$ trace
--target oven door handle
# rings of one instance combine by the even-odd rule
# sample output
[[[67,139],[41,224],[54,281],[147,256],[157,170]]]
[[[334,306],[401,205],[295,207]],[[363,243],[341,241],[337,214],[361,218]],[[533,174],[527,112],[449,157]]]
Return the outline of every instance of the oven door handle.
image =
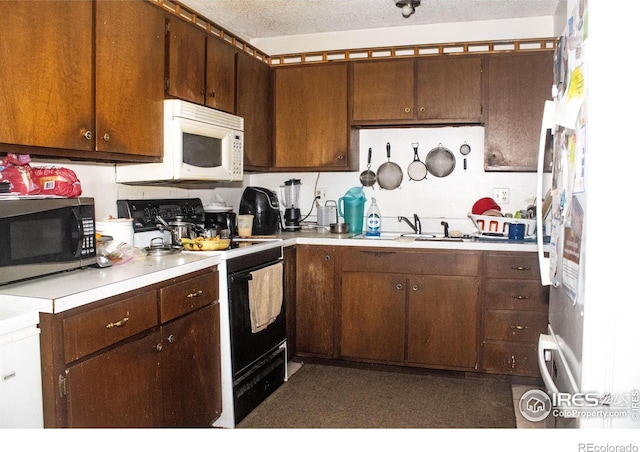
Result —
[[[251,273],[246,273],[242,274],[238,274],[232,275],[230,277],[230,282],[233,283],[240,283],[252,280],[252,276]]]

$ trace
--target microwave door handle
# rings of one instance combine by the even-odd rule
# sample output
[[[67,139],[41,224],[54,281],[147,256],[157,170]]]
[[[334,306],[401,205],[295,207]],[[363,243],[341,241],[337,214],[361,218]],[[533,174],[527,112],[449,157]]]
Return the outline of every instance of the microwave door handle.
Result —
[[[72,231],[71,236],[71,240],[75,240],[75,243],[72,243],[72,245],[75,245],[74,255],[79,256],[81,252],[82,248],[82,241],[83,233],[82,226],[82,221],[79,215],[79,209],[73,208],[72,210],[75,222],[73,222],[75,227]]]

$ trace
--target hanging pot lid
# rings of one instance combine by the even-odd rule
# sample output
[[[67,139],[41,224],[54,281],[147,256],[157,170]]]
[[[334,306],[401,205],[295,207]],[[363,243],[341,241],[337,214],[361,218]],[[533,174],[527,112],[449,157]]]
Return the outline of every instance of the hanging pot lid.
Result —
[[[451,174],[455,168],[456,162],[454,154],[440,143],[437,147],[432,149],[428,154],[426,158],[426,163],[429,173],[437,177],[445,177]]]

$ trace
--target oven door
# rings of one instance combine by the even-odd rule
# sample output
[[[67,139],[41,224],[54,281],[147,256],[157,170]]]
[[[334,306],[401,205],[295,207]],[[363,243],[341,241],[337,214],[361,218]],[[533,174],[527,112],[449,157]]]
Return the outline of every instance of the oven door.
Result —
[[[252,334],[249,301],[249,281],[251,277],[251,272],[268,266],[277,264],[282,261],[278,261],[238,272],[229,275],[229,307],[232,365],[232,370],[234,379],[252,364],[281,344],[286,338],[285,308],[283,303],[281,310],[275,321],[264,329]]]

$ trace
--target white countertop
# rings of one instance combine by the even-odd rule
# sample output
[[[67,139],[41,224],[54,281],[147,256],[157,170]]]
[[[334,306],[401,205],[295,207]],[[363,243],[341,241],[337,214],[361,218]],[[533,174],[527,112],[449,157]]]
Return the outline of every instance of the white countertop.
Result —
[[[106,268],[91,267],[42,277],[26,281],[0,286],[0,334],[38,323],[38,313],[57,313],[95,301],[196,271],[217,265],[221,262],[220,253],[209,253],[202,255],[195,253],[182,253],[163,257],[138,256],[126,263]]]
[[[379,247],[410,249],[438,249],[461,250],[500,251],[525,252],[537,252],[537,246],[535,242],[518,242],[500,239],[482,240],[447,241],[415,241],[405,237],[393,239],[389,238],[354,238],[353,234],[336,234],[328,231],[311,229],[294,232],[281,232],[275,235],[284,240],[284,246],[289,246],[297,244],[327,245],[338,246],[356,246]],[[388,232],[386,236],[400,233]]]

